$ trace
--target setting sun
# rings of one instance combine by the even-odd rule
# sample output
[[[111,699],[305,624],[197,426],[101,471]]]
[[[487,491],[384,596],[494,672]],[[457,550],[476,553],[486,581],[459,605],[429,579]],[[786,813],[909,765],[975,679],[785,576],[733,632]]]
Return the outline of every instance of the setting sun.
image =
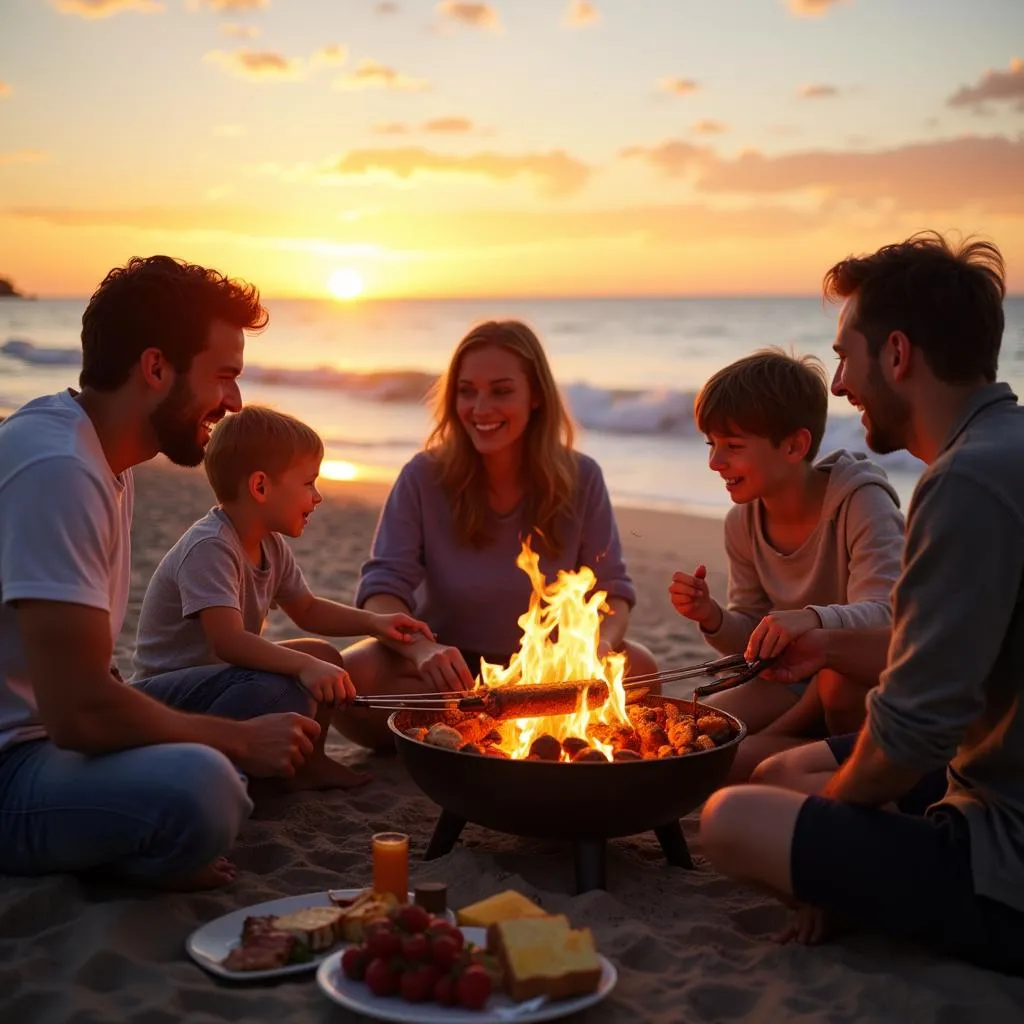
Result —
[[[345,301],[353,299],[362,294],[364,287],[363,279],[359,272],[351,268],[339,268],[334,270],[328,280],[328,288],[332,296],[336,299]]]

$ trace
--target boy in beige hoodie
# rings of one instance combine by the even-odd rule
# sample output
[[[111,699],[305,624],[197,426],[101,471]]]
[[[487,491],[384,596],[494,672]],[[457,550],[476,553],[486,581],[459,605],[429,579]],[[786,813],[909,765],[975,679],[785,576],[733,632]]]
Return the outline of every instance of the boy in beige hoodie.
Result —
[[[708,643],[723,654],[744,653],[748,660],[779,655],[789,643],[812,628],[889,627],[892,618],[890,594],[899,574],[904,525],[896,494],[882,469],[863,456],[839,450],[815,462],[825,429],[828,390],[822,365],[812,357],[794,358],[777,349],[757,352],[718,371],[701,390],[695,404],[696,425],[708,438],[710,468],[721,475],[735,505],[725,517],[725,540],[729,577],[725,609],[710,594],[703,564],[690,573],[675,572],[669,591],[678,613],[698,623]],[[745,722],[749,730],[734,763],[730,781],[744,781],[761,760],[772,754],[824,736],[858,730],[865,716],[865,686],[825,669],[810,680],[789,686],[759,678],[708,700]]]

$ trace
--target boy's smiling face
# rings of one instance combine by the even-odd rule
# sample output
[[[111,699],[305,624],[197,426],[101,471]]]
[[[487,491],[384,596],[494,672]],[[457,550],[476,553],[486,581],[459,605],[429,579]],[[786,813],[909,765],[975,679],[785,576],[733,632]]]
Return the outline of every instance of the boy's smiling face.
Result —
[[[790,478],[794,464],[802,461],[806,447],[800,455],[799,437],[784,439],[777,447],[768,438],[744,433],[738,430],[732,430],[727,433],[710,433],[707,438],[709,450],[709,468],[720,475],[733,502],[740,505],[774,494]]]
[[[298,537],[303,533],[311,514],[323,499],[316,485],[321,463],[321,456],[305,455],[295,459],[289,467],[275,478],[266,478],[266,496],[263,504],[264,522],[268,529],[292,537]]]

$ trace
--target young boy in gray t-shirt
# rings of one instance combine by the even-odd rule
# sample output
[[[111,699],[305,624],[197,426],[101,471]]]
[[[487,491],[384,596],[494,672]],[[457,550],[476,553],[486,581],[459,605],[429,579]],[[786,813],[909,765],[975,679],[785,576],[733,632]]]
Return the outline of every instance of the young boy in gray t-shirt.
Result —
[[[312,428],[287,415],[260,406],[248,406],[217,424],[207,448],[203,463],[219,504],[193,524],[160,562],[147,589],[139,618],[133,682],[169,671],[221,663],[294,676],[323,707],[318,717],[322,729],[315,752],[295,781],[300,788],[338,788],[368,780],[325,756],[323,749],[331,707],[356,695],[337,648],[325,640],[311,638],[274,643],[261,636],[270,607],[279,607],[301,629],[326,636],[370,636],[409,641],[417,631],[433,636],[425,624],[405,613],[377,614],[315,596],[310,590],[283,536],[299,537],[322,498],[316,486],[324,450],[321,439]]]

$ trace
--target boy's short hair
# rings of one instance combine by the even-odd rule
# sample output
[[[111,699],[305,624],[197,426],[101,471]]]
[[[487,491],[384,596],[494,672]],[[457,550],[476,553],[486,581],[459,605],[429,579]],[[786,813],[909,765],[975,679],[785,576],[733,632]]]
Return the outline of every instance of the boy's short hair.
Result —
[[[218,500],[222,502],[237,499],[242,485],[253,473],[263,471],[273,479],[286,471],[299,458],[308,455],[323,458],[324,444],[316,431],[296,418],[263,406],[246,405],[239,412],[224,418],[214,429],[204,455],[204,468]]]
[[[825,431],[828,401],[828,383],[823,364],[814,355],[792,356],[777,347],[760,350],[717,371],[700,390],[695,401],[695,419],[699,430],[706,435],[739,432],[769,439],[776,446],[801,428],[808,430],[812,439],[806,458],[811,461],[817,454]]]

